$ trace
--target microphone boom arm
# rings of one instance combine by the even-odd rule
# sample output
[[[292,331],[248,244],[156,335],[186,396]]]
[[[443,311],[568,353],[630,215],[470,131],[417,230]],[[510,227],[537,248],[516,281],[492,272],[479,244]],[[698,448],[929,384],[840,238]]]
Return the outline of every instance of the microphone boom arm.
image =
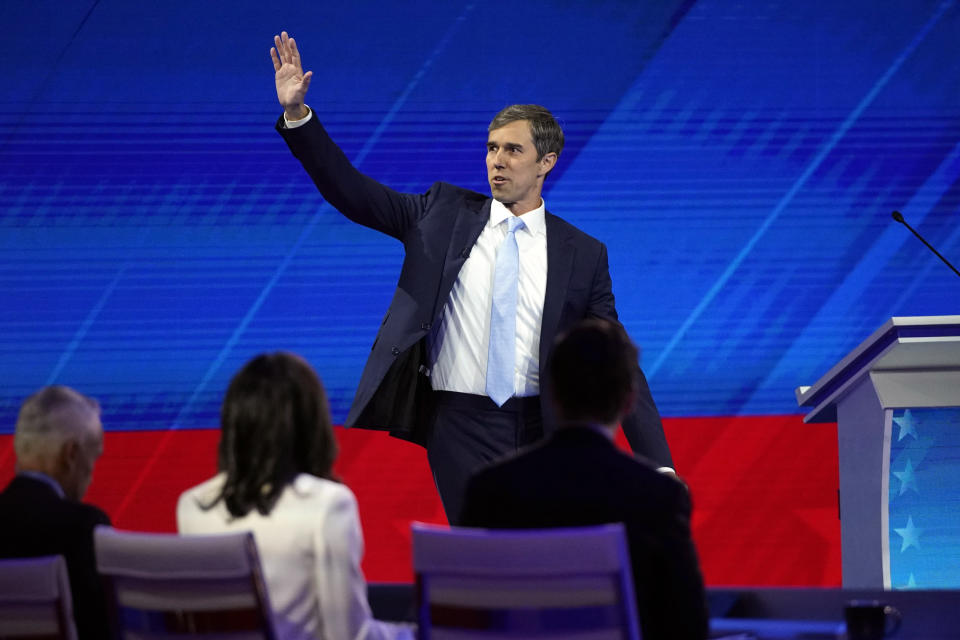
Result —
[[[954,272],[960,277],[960,271],[955,267],[931,245],[916,231],[905,221],[902,215],[899,211],[895,210],[892,213],[892,218],[896,221],[902,224],[914,234],[919,239]]]

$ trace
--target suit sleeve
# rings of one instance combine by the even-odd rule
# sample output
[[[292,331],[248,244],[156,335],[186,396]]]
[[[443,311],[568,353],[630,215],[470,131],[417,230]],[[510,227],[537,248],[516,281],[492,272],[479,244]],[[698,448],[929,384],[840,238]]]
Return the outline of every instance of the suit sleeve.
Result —
[[[653,399],[645,376],[641,370],[639,374],[639,385],[636,403],[633,410],[622,419],[622,428],[633,452],[646,458],[661,467],[674,467],[672,457],[665,436],[659,412]],[[601,250],[595,271],[591,292],[591,298],[587,315],[619,322],[613,294],[606,247],[601,243]]]
[[[315,115],[308,123],[294,129],[286,128],[282,115],[275,126],[294,155],[300,162],[325,200],[350,220],[401,240],[424,214],[430,198],[429,194],[420,195],[397,192],[368,177],[356,169],[343,152],[332,140]]]
[[[672,506],[665,509],[656,519],[658,534],[648,547],[631,547],[631,553],[636,548],[648,548],[649,555],[639,559],[641,565],[634,571],[647,572],[651,580],[638,582],[638,606],[641,610],[641,624],[645,636],[674,638],[678,640],[702,640],[708,636],[709,615],[704,584],[692,536],[690,523],[691,507],[688,492],[676,482],[676,487],[669,493],[675,497],[670,502]]]
[[[73,600],[73,612],[79,639],[106,638],[109,629],[107,597],[104,591],[102,582],[97,572],[93,531],[99,525],[111,525],[110,520],[106,513],[91,505],[82,505],[84,522],[77,550],[66,554],[69,578]]]
[[[366,583],[361,568],[364,545],[355,497],[347,488],[342,486],[323,517],[323,524],[314,531],[315,569],[315,581],[323,627],[323,638],[334,638],[378,640],[392,638],[412,638],[411,628],[400,625],[395,625],[375,620],[368,604]]]

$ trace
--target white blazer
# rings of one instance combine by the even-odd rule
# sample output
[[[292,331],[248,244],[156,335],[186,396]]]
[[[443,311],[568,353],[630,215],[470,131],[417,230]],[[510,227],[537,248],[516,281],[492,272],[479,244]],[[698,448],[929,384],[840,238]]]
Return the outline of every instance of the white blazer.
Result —
[[[360,565],[363,552],[363,541],[355,496],[346,485],[301,473],[283,492],[269,515],[265,516],[254,510],[241,518],[232,518],[222,501],[209,509],[203,509],[217,498],[226,476],[222,473],[182,493],[177,504],[178,531],[184,534],[204,534],[246,531],[253,532],[260,557],[278,638],[282,640],[354,640],[390,638],[413,638],[411,629],[374,620],[367,601],[365,580]]]

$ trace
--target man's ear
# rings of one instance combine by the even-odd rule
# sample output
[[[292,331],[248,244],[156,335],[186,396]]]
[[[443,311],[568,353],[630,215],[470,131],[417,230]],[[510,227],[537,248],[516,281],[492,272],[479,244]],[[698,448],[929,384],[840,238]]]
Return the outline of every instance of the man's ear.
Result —
[[[58,451],[48,461],[44,472],[55,480],[67,496],[71,498],[71,484],[79,461],[80,449],[79,443],[75,440],[67,440],[61,444]]]
[[[557,161],[558,155],[554,152],[547,153],[538,161],[541,169],[541,175],[545,176],[549,171],[553,169]]]
[[[71,439],[66,441],[61,446],[57,458],[58,466],[61,471],[67,471],[72,469],[78,462],[81,451],[80,443],[76,440]]]

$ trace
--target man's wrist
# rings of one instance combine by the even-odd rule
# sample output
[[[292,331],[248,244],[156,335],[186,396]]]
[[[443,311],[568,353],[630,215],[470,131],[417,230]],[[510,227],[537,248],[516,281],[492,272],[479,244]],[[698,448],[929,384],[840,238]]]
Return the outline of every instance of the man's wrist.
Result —
[[[286,107],[284,113],[285,119],[289,122],[293,122],[304,119],[310,114],[310,110],[306,105],[301,103],[300,105]]]
[[[293,118],[286,109],[284,112],[283,117],[283,124],[285,129],[294,129],[304,125],[312,118],[312,110],[307,106],[303,104],[303,109],[304,109],[302,117],[298,118]]]

